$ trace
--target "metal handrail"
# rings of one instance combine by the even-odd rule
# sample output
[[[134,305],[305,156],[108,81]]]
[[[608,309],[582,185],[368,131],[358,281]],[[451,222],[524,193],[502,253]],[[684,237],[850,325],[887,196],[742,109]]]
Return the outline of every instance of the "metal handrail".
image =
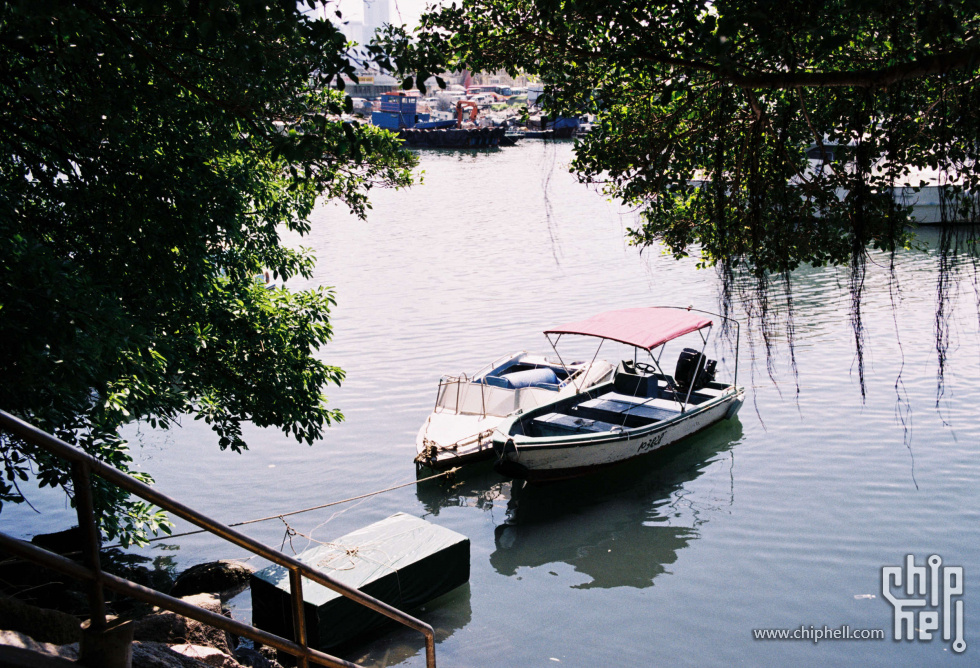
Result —
[[[435,641],[433,627],[388,604],[340,582],[291,556],[286,555],[220,523],[20,419],[0,410],[0,426],[19,437],[71,463],[76,505],[80,529],[84,537],[83,564],[79,564],[29,543],[0,533],[0,547],[22,558],[34,561],[70,576],[90,583],[89,599],[92,610],[91,629],[98,630],[106,628],[105,606],[103,586],[204,623],[270,646],[296,656],[299,668],[308,668],[310,660],[319,665],[352,667],[357,665],[306,646],[306,626],[303,611],[302,578],[307,578],[423,634],[425,638],[427,668],[435,668]],[[236,545],[289,570],[293,620],[294,642],[258,629],[102,571],[99,562],[99,535],[92,503],[90,478],[93,474]]]

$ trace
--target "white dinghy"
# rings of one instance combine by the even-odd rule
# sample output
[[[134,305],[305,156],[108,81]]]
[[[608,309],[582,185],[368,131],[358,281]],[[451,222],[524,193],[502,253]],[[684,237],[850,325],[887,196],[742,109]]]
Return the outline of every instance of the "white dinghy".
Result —
[[[435,406],[418,433],[416,463],[440,470],[478,461],[492,459],[493,453],[491,438],[493,431],[507,416],[550,404],[557,400],[574,395],[594,385],[608,381],[612,376],[615,367],[607,361],[594,359],[590,362],[578,362],[566,365],[561,360],[522,351],[496,359],[472,376],[445,376],[440,379]]]
[[[651,363],[628,360],[619,364],[612,380],[545,406],[522,412],[502,422],[493,435],[493,447],[498,459],[494,467],[503,475],[535,482],[575,477],[658,450],[727,418],[734,417],[744,401],[744,388],[737,387],[738,323],[718,315],[690,309],[668,307],[650,307],[612,311],[548,330],[545,335],[585,335],[605,340],[621,342],[647,352]],[[727,320],[736,327],[735,374],[731,383],[714,380],[716,362],[704,356],[714,322],[712,318]],[[685,335],[700,335],[701,350],[686,348],[679,354],[673,376],[664,373],[660,363],[667,343]]]

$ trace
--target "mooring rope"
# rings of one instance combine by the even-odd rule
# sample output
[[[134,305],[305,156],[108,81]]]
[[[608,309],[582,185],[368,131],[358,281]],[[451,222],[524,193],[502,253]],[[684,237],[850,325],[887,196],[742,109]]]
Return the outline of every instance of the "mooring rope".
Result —
[[[458,471],[460,467],[455,467],[439,473],[423,478],[341,500],[331,502],[307,508],[229,524],[228,527],[237,527],[277,519],[281,520],[286,517],[313,511],[362,499],[442,477],[454,474]],[[206,528],[195,530],[148,539],[147,543],[157,542],[209,532]],[[120,543],[102,549],[123,547]]]
[[[309,564],[320,570],[329,572],[353,570],[358,565],[355,559],[361,559],[365,561],[385,568],[394,574],[400,600],[402,595],[399,570],[393,566],[394,560],[383,550],[378,545],[382,539],[378,539],[354,546],[330,541],[319,541],[312,536],[318,526],[307,535],[291,527],[285,519],[279,517],[285,526],[285,533],[280,548],[281,552],[288,540],[294,555],[298,553],[292,543],[293,536],[300,536],[308,540],[307,547],[311,542],[332,549],[334,553],[325,557],[321,555],[319,561]],[[418,529],[413,528],[386,537],[385,541],[409,535],[414,535]],[[380,552],[385,560],[381,561],[367,556],[366,552]],[[349,565],[342,567],[333,565],[335,561],[342,558],[349,559]]]
[[[449,453],[458,459],[459,455],[458,452],[459,448],[476,443],[478,451],[483,450],[484,443],[494,432],[496,428],[494,427],[485,430],[474,435],[464,437],[448,445],[442,445],[426,436],[423,437],[423,448],[414,459],[415,463],[426,465],[430,464],[441,452]]]

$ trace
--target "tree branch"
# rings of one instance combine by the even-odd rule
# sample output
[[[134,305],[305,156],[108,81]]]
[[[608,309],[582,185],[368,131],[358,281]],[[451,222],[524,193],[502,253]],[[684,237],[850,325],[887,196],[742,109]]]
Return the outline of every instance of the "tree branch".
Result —
[[[721,74],[721,78],[745,89],[774,88],[781,89],[803,87],[840,87],[883,88],[895,83],[943,73],[958,69],[974,68],[980,61],[980,45],[972,45],[960,50],[928,57],[879,69],[832,72],[794,72],[759,74],[755,75]]]

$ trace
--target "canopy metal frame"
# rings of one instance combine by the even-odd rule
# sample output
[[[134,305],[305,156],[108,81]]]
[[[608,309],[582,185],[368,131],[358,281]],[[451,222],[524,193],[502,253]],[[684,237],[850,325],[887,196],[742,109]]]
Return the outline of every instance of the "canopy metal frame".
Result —
[[[716,313],[700,309],[668,306],[650,308],[665,308],[691,311],[715,317],[734,325],[736,334],[734,371],[732,386],[737,388],[737,381],[740,340],[740,323],[735,319]],[[695,332],[689,332],[650,348],[633,345],[634,351],[634,363],[636,363],[638,350],[646,350],[657,372],[665,378],[670,378],[663,370],[660,364],[667,343]],[[695,371],[692,380],[696,379],[702,368],[706,358],[704,354],[715,323],[711,323],[694,331],[702,337],[702,346]],[[564,333],[557,333],[553,341],[550,332],[544,332],[546,337],[564,370],[569,373],[557,346]],[[601,340],[588,367],[590,370],[594,363],[605,340],[616,340],[609,337],[598,336],[593,334],[580,334],[584,336],[592,336]],[[681,407],[681,413],[685,412],[690,402],[693,386],[693,382],[688,386],[686,395],[683,402],[678,400],[675,392],[675,399]],[[659,347],[660,353],[654,357],[653,351]],[[576,385],[577,391],[582,390]]]

